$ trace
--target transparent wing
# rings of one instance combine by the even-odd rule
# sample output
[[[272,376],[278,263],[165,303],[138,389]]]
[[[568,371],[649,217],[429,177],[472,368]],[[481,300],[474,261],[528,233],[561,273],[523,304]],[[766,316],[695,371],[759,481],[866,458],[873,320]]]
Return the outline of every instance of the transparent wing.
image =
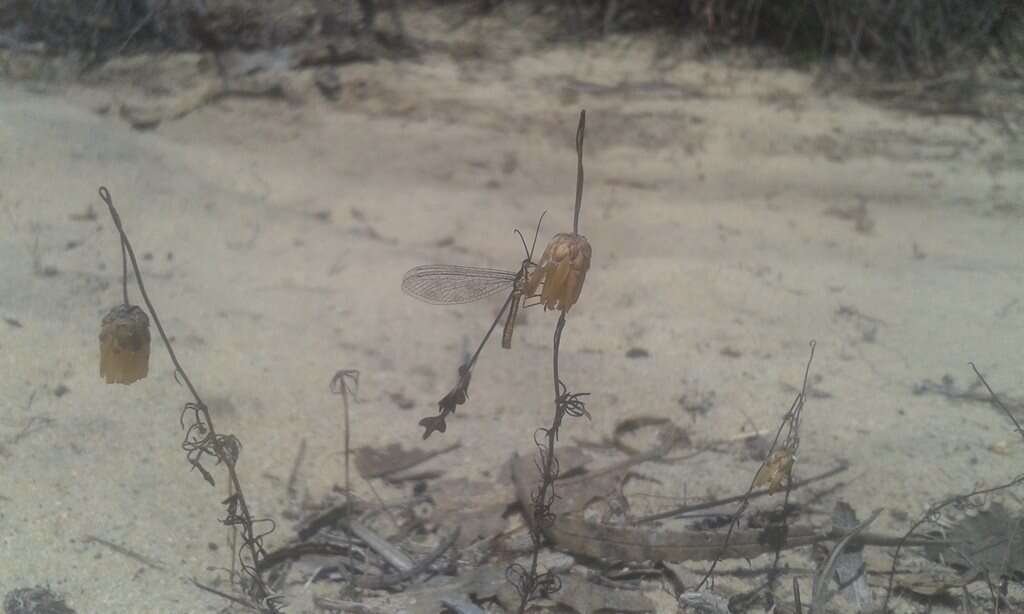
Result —
[[[403,276],[402,287],[404,292],[423,301],[433,304],[455,304],[472,302],[504,290],[510,292],[517,277],[516,273],[502,270],[451,265],[423,265],[410,270]]]

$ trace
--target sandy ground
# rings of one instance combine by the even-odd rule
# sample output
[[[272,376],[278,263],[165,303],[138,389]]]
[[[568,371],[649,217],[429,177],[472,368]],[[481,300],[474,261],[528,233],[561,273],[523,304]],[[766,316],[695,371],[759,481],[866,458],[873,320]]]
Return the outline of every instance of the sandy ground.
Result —
[[[425,467],[491,483],[512,453],[531,454],[533,430],[548,420],[552,314],[531,308],[521,321],[512,352],[488,346],[475,373],[470,402],[449,421],[448,433],[421,443],[418,422],[451,386],[465,338],[479,339],[499,300],[439,308],[410,299],[399,288],[404,270],[430,262],[514,268],[523,255],[514,227],[529,233],[546,209],[541,242],[571,226],[576,113],[587,108],[586,183],[581,229],[594,247],[593,265],[562,342],[562,375],[572,390],[587,391],[592,422],[571,421],[562,441],[600,440],[625,416],[668,416],[699,442],[777,426],[800,384],[811,339],[817,342],[796,475],[808,476],[846,460],[852,468],[813,503],[819,513],[846,499],[863,515],[885,507],[873,530],[899,532],[932,501],[1019,474],[1024,450],[992,406],[914,394],[914,385],[950,374],[961,387],[974,380],[967,361],[975,360],[997,390],[1019,396],[1024,323],[1024,151],[996,126],[964,118],[915,116],[820,93],[805,73],[708,61],[655,61],[653,45],[614,41],[474,62],[428,53],[418,62],[349,65],[339,70],[343,96],[333,103],[311,91],[297,100],[227,97],[149,131],[134,130],[116,114],[118,95],[159,96],[128,84],[62,87],[0,82],[0,443],[0,591],[47,583],[80,612],[214,612],[225,603],[192,587],[188,578],[212,579],[228,560],[220,517],[223,485],[210,489],[183,459],[178,413],[188,393],[175,382],[167,355],[155,343],[149,378],[131,387],[107,386],[97,377],[100,317],[119,300],[119,244],[95,190],[108,185],[139,254],[152,297],[191,377],[213,408],[217,427],[242,439],[241,476],[255,513],[280,521],[269,547],[291,537],[285,484],[301,440],[308,445],[299,485],[316,499],[341,482],[343,428],[328,383],[336,369],[353,368],[363,373],[351,434],[355,445],[462,446]],[[661,482],[633,486],[671,500],[636,498],[642,510],[678,503],[683,497],[740,493],[758,465],[743,449],[726,447],[680,464],[647,466],[640,472]],[[165,564],[163,573],[88,540],[93,535]],[[692,416],[683,406],[713,399],[705,415]],[[386,499],[407,496],[410,490],[380,487]],[[791,555],[797,565],[813,565],[805,552]],[[365,481],[356,481],[356,493],[370,499]],[[385,608],[405,607],[399,594]]]

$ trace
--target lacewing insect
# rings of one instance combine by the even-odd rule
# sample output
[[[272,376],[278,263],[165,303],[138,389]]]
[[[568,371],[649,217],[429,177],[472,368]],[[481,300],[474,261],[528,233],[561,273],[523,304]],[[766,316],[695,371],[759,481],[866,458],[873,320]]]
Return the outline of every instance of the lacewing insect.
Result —
[[[472,302],[505,290],[511,291],[499,317],[507,312],[502,338],[502,348],[509,349],[526,276],[532,263],[525,261],[518,272],[483,268],[448,265],[425,265],[414,268],[407,272],[403,279],[402,288],[407,294],[431,304],[448,305]]]
[[[516,319],[528,277],[535,267],[532,258],[533,248],[527,249],[521,233],[517,230],[527,254],[518,271],[451,265],[424,265],[413,268],[404,275],[402,283],[403,292],[430,304],[449,305],[473,302],[503,291],[509,291],[508,296],[494,323],[481,344],[481,349],[502,317],[506,316],[502,337],[502,348],[510,349]],[[475,363],[479,348],[470,361]],[[537,234],[535,234],[533,246],[535,247]],[[537,230],[541,228],[539,220]]]

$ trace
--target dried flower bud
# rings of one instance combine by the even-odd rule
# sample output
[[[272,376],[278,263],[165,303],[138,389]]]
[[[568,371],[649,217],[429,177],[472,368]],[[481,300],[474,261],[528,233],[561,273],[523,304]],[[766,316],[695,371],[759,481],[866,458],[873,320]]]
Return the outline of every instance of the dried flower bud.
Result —
[[[147,376],[150,347],[149,319],[143,310],[137,306],[127,305],[117,305],[103,318],[101,332],[99,336],[101,353],[100,360],[100,376],[105,378],[108,384],[115,383],[130,384]]]
[[[556,309],[566,312],[578,301],[590,265],[592,250],[586,238],[581,235],[568,233],[560,233],[555,235],[545,250],[537,267],[527,281],[525,292],[527,296],[537,296],[538,288],[542,286],[539,295],[541,304],[547,309]]]
[[[796,458],[795,450],[787,448],[780,448],[771,454],[759,470],[753,483],[754,488],[767,486],[770,495],[782,489],[791,471]]]

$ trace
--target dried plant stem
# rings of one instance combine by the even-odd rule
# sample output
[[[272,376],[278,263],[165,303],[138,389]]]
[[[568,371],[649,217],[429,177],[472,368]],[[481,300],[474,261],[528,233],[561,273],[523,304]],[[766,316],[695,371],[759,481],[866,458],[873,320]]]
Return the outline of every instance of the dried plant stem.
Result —
[[[560,312],[553,338],[553,359],[552,363],[553,369],[554,398],[555,402],[555,419],[553,423],[552,434],[549,438],[549,449],[553,450],[554,440],[557,439],[557,431],[564,415],[564,409],[560,403],[559,353],[561,337],[566,321],[564,312]]]
[[[352,528],[351,516],[353,504],[350,477],[350,445],[351,441],[349,395],[351,382],[351,392],[354,398],[358,394],[359,374],[358,370],[340,370],[334,376],[329,387],[333,393],[341,395],[343,407],[344,433],[344,486],[346,501],[344,519],[347,530],[348,540],[349,570],[354,569],[352,536]]]
[[[721,507],[733,503],[774,494],[770,488],[762,488],[747,493],[709,501],[681,506],[665,511],[635,518],[635,524],[643,524],[680,516],[688,513]],[[791,486],[794,490],[815,482],[823,480],[848,470],[849,466],[846,462],[842,462],[830,469],[810,477],[792,483]]]
[[[235,555],[238,551],[238,532],[237,527],[232,524],[226,527],[227,531],[226,536],[229,550],[232,554],[231,558],[230,575],[232,587],[234,583],[238,570],[238,560]],[[228,486],[228,500],[234,497],[235,493],[233,483],[229,481]]]
[[[345,509],[345,521],[347,529],[346,533],[348,537],[349,572],[354,569],[351,514],[352,514],[352,497],[350,477],[350,446],[351,440],[349,403],[347,394],[343,394],[344,416],[344,427],[345,431],[344,440],[344,469],[345,491],[346,502]]]
[[[555,409],[553,418],[550,428],[540,430],[546,435],[543,448],[538,441],[541,452],[540,468],[541,474],[541,483],[532,500],[533,508],[527,512],[531,515],[530,530],[532,549],[530,566],[520,591],[521,601],[518,613],[523,614],[530,601],[539,592],[550,590],[557,590],[557,578],[538,573],[540,551],[543,545],[545,526],[551,522],[551,506],[555,500],[554,484],[558,476],[557,460],[555,449],[559,430],[565,414],[564,405],[561,401],[561,389],[559,377],[559,352],[561,336],[565,325],[565,316],[564,312],[559,315],[553,339],[553,360],[554,401]]]
[[[124,230],[119,215],[114,206],[109,192],[106,187],[102,187],[98,189],[100,196],[107,206],[114,223],[120,235],[123,253],[126,250],[134,271],[141,295],[154,322],[176,371],[176,375],[181,378],[198,404],[202,404],[201,398],[177,358],[146,290],[137,260],[128,238]],[[125,266],[125,273],[123,281],[123,285],[125,296],[125,300],[127,304],[127,275]]]
[[[545,539],[545,531],[555,522],[552,507],[556,499],[555,484],[559,477],[559,468],[556,451],[559,430],[566,415],[576,417],[588,415],[581,399],[586,393],[569,393],[559,374],[559,357],[561,340],[566,321],[567,305],[560,310],[553,337],[552,360],[552,371],[554,395],[554,413],[550,427],[536,431],[534,437],[540,456],[538,466],[541,476],[540,484],[532,498],[532,510],[525,510],[529,521],[532,551],[528,570],[518,564],[508,567],[507,576],[520,595],[519,614],[523,614],[531,600],[540,595],[557,592],[560,588],[560,579],[550,571],[539,573],[539,555]],[[574,234],[578,234],[579,217],[581,208],[584,173],[583,166],[583,142],[585,127],[585,110],[581,110],[576,138],[578,164],[573,225]]]
[[[787,450],[791,451],[794,461],[799,448],[802,411],[806,397],[806,391],[810,368],[813,362],[816,343],[813,339],[810,343],[810,353],[806,366],[798,402],[788,416],[788,430],[784,446]],[[788,519],[790,499],[794,488],[793,473],[793,464],[791,463],[786,471],[785,480],[785,493],[781,509],[781,522],[783,536],[788,532]],[[767,591],[773,602],[775,584],[780,574],[779,569],[782,547],[781,541],[775,550],[771,569],[768,576]]]
[[[254,520],[247,505],[235,467],[237,455],[223,450],[216,442],[225,441],[217,432],[208,409],[178,359],[146,290],[141,272],[135,254],[107,188],[99,187],[99,196],[106,205],[120,236],[123,254],[127,253],[143,300],[175,368],[176,377],[185,384],[195,401],[195,411],[200,415],[209,440],[214,442],[217,450],[224,453],[216,455],[224,463],[229,477],[229,507],[229,515],[236,515],[243,534],[243,543],[252,561],[251,565],[243,564],[253,581],[253,586],[249,588],[250,596],[267,607],[269,611],[276,612],[277,608],[271,599],[271,592],[263,581],[257,567],[263,552],[253,526]],[[127,266],[125,263],[123,279],[124,300],[127,305]],[[205,478],[212,483],[212,479],[202,470]],[[225,520],[225,524],[235,525]],[[232,552],[233,557],[240,553]],[[196,460],[192,466],[198,466]]]
[[[813,361],[816,344],[812,339],[810,343],[810,353],[806,366],[801,388],[779,426],[766,458],[741,499],[737,511],[733,514],[719,555],[714,559],[700,582],[694,590],[699,592],[711,579],[722,555],[728,551],[730,542],[739,523],[748,506],[758,484],[758,479],[773,454],[777,450],[784,431],[787,434],[782,446],[791,451],[794,458],[799,445],[799,430],[802,411],[805,401],[810,368]],[[792,463],[785,470],[785,499],[782,510],[781,535],[785,535],[787,528],[788,500],[794,486],[792,478]],[[769,590],[773,584],[779,560],[779,552],[777,548],[768,585]],[[778,542],[780,547],[785,540],[783,539]]]
[[[123,305],[129,306],[128,289],[128,280],[127,265],[128,259],[126,243],[123,232],[122,232],[121,236],[122,266],[123,264],[122,277]],[[120,230],[120,225],[118,224],[119,232]],[[141,286],[141,280],[140,282],[140,288]]]
[[[582,109],[580,113],[576,141],[576,146],[578,158],[577,176],[576,195],[574,208],[573,229],[573,234],[579,234],[579,218],[581,209],[584,177],[583,158],[583,142],[585,130],[586,118],[586,111]]]
[[[555,395],[555,409],[550,428],[539,428],[534,434],[534,441],[540,455],[537,467],[541,474],[541,482],[530,498],[529,510],[522,510],[527,522],[532,547],[528,567],[515,563],[506,568],[505,576],[519,594],[519,614],[523,614],[531,601],[541,596],[557,593],[562,583],[552,571],[539,572],[541,554],[546,532],[555,521],[555,513],[552,509],[556,500],[555,483],[558,479],[558,458],[555,453],[559,430],[566,415],[577,418],[582,415],[589,415],[582,399],[588,393],[570,393],[558,376],[558,355],[562,342],[562,333],[565,329],[565,313],[579,295],[579,286],[570,300],[545,303],[545,310],[553,307],[559,310],[551,352],[551,374]],[[577,130],[577,189],[572,217],[573,234],[580,228],[580,209],[583,202],[583,137],[588,112],[580,111],[580,124]],[[582,265],[574,262],[580,272],[579,283],[583,284],[583,276],[590,265],[590,247],[583,236],[558,234],[545,252],[545,261],[557,241],[569,236],[586,250]],[[550,291],[551,277],[546,277],[544,292]],[[566,251],[558,259],[572,253],[571,249]]]
[[[992,401],[1007,417],[1013,425],[1016,432],[1024,439],[1024,429],[1018,420],[1014,415],[993,390],[972,361],[969,364],[981,383],[982,383],[991,396]]]

